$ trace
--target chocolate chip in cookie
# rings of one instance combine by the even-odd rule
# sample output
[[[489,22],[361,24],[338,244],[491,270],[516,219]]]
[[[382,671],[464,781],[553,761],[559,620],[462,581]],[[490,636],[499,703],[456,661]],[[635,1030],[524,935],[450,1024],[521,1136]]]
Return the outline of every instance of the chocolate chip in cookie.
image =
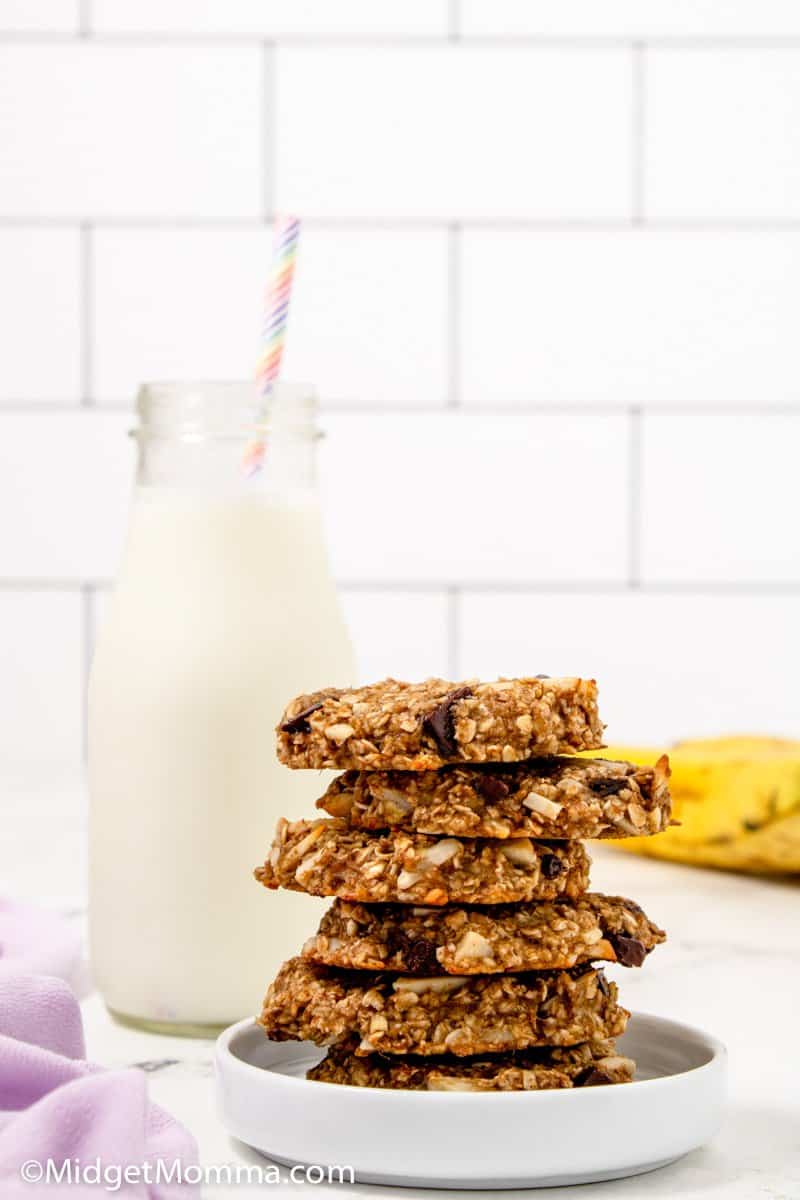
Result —
[[[613,1082],[609,1075],[602,1071],[595,1068],[589,1068],[575,1077],[573,1086],[580,1087],[595,1086],[609,1084]]]
[[[441,970],[436,954],[436,947],[434,943],[423,938],[414,938],[407,936],[402,929],[391,929],[387,938],[387,947],[390,956],[397,954],[403,959],[405,969],[412,973],[424,975],[438,974]]]
[[[621,778],[597,779],[589,782],[588,786],[591,792],[600,797],[604,797],[616,794],[628,786],[627,778]]]
[[[618,963],[630,967],[641,966],[645,959],[647,951],[642,942],[636,938],[621,933],[607,932],[606,937],[614,949]]]
[[[557,877],[563,873],[564,867],[559,857],[553,854],[547,854],[542,857],[541,864],[541,872],[544,878],[551,880]]]
[[[285,733],[308,733],[312,730],[307,718],[312,714],[322,708],[324,702],[318,701],[304,709],[293,717],[281,724],[280,730]]]
[[[454,719],[452,710],[455,702],[472,694],[471,688],[461,687],[449,693],[437,707],[423,718],[423,729],[433,737],[442,758],[456,758],[459,754],[459,747],[455,736]]]
[[[487,774],[480,777],[476,785],[480,795],[490,803],[498,803],[512,793],[508,783],[495,775]]]

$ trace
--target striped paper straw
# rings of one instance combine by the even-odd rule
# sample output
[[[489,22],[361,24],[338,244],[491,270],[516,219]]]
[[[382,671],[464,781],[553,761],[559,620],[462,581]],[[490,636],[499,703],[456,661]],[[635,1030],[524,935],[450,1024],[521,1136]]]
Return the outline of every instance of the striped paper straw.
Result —
[[[295,216],[278,217],[275,224],[272,261],[264,308],[263,348],[256,370],[256,381],[261,395],[267,397],[279,376],[286,339],[286,332],[300,230],[300,220]],[[245,450],[244,463],[247,475],[255,475],[263,465],[266,447],[264,439],[256,439]]]
[[[276,220],[272,265],[265,306],[265,319],[263,333],[263,351],[257,367],[256,377],[262,394],[267,394],[278,377],[286,339],[286,331],[301,221],[295,217],[286,217]]]

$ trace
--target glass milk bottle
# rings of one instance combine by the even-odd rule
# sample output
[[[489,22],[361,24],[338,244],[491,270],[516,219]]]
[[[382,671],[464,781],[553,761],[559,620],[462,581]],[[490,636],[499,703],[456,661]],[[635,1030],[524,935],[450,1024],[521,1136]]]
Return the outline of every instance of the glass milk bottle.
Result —
[[[294,954],[315,926],[321,904],[287,892],[267,893],[252,878],[253,867],[264,860],[278,816],[307,817],[328,781],[318,773],[291,771],[276,762],[274,727],[287,700],[306,690],[355,682],[351,650],[329,569],[315,487],[316,398],[310,389],[279,384],[267,413],[261,414],[254,388],[230,384],[154,384],[143,387],[138,400],[138,472],[125,551],[110,610],[100,634],[91,675],[89,701],[90,850],[90,924],[93,977],[110,1010],[122,1019],[152,1029],[194,1034],[257,1012],[263,992],[282,960]],[[266,450],[262,469],[247,473],[242,462],[258,425]]]

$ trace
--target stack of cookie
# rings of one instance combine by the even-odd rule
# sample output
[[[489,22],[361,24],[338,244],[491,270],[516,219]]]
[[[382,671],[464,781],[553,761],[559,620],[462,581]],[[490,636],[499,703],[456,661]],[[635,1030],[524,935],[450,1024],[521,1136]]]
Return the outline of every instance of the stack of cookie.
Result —
[[[312,1079],[365,1086],[423,1089],[508,1090],[566,1087],[629,1081],[636,1064],[614,1051],[629,1014],[618,1004],[616,987],[595,964],[609,960],[636,967],[665,936],[631,900],[587,893],[590,860],[580,838],[614,838],[660,832],[670,821],[667,759],[650,766],[566,756],[603,746],[594,680],[540,677],[456,685],[436,678],[415,685],[391,680],[355,690],[324,690],[291,702],[278,728],[278,758],[290,768],[343,768],[318,804],[330,817],[292,823],[280,820],[267,862],[254,873],[262,884],[337,898],[299,956],[285,963],[266,995],[259,1023],[274,1040],[305,1039],[330,1048],[326,1058],[308,1074]]]

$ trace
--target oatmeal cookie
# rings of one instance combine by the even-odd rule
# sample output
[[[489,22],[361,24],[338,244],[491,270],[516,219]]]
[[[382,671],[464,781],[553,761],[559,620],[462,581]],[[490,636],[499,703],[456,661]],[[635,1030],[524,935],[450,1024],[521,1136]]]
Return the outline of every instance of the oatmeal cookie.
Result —
[[[664,755],[652,767],[600,759],[541,757],[519,763],[472,766],[450,765],[438,771],[349,771],[334,780],[316,806],[333,816],[346,818],[353,828],[372,829],[402,828],[428,834],[500,838],[524,836],[550,839],[617,838],[657,834],[670,825],[669,761]]]
[[[630,1015],[617,1004],[617,985],[608,982],[600,969],[584,966],[567,971],[496,975],[415,977],[345,971],[318,966],[296,956],[284,964],[265,998],[259,1022],[273,1040],[310,1040],[322,1046],[359,1039],[354,1053],[473,1055],[519,1049],[534,1045],[570,1045],[620,1036]]]
[[[639,906],[629,899],[589,893],[579,899],[529,904],[439,908],[392,904],[368,905],[337,900],[323,917],[318,932],[303,945],[302,957],[317,963],[348,969],[433,975],[442,972],[455,975],[561,969],[592,961],[615,961],[627,966],[640,966],[651,949],[667,936],[647,918]]]
[[[350,828],[344,820],[322,818],[315,821],[279,822],[267,861],[254,872],[256,879],[269,888],[282,887],[315,895],[375,903],[391,901],[439,906],[451,903],[477,903],[490,904],[581,895],[587,889],[590,858],[580,842],[543,842],[526,838],[495,840],[440,838],[400,831],[380,835]]]
[[[406,1058],[389,1057],[379,1054],[357,1055],[345,1045],[332,1046],[324,1059],[307,1073],[307,1079],[351,1086],[434,1091],[513,1091],[579,1087],[631,1082],[635,1071],[635,1061],[617,1054],[613,1038],[605,1041],[569,1047],[535,1047],[490,1057],[467,1058],[410,1056]]]
[[[351,689],[327,689],[298,697],[289,704],[277,728],[279,760],[292,768],[435,770],[450,762],[513,762],[539,756],[603,748],[603,727],[597,711],[597,686],[593,679],[541,677],[481,682],[475,679],[458,684],[434,678],[415,684],[388,679],[366,687]]]

